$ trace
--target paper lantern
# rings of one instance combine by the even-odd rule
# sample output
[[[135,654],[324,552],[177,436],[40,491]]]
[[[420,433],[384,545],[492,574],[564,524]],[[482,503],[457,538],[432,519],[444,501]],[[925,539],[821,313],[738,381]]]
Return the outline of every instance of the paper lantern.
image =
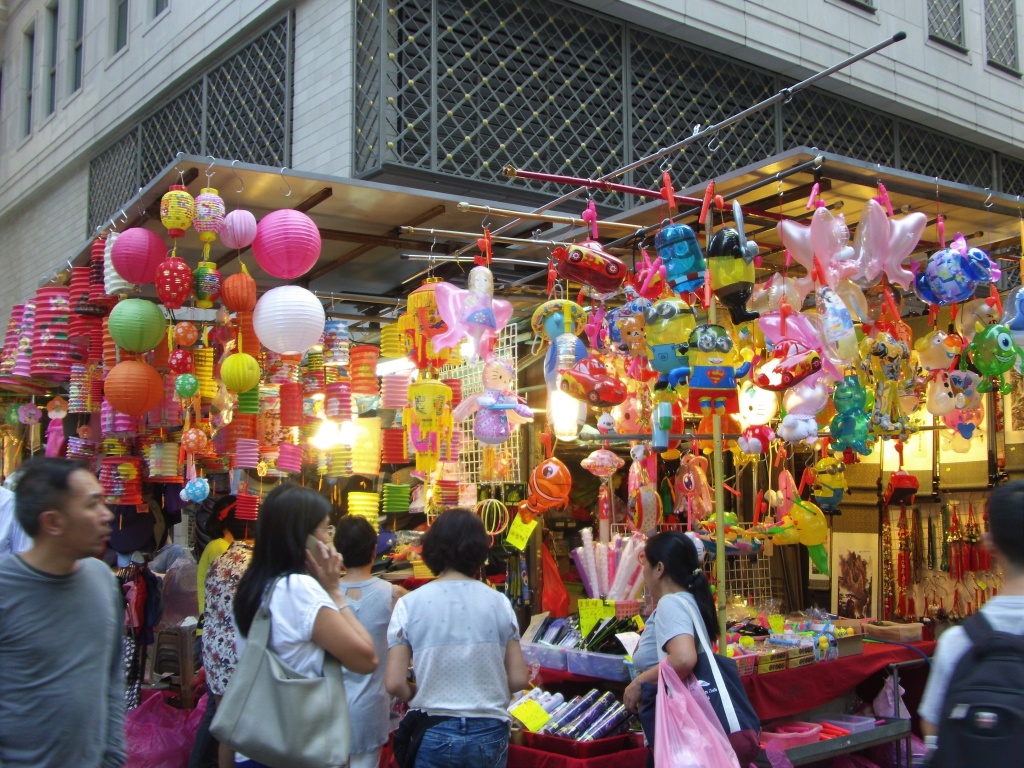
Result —
[[[245,312],[241,311],[236,314],[237,328],[237,350],[251,355],[256,357],[260,354],[261,348],[261,344],[253,324],[253,312]]]
[[[409,406],[404,410],[402,419],[412,451],[415,455],[417,470],[430,472],[435,469],[443,448],[450,452],[452,439],[452,424],[451,407],[452,393],[450,387],[440,381],[428,379],[421,379],[412,383],[409,388]]]
[[[256,304],[253,320],[255,331],[264,346],[280,354],[301,354],[319,341],[324,331],[326,315],[320,300],[308,290],[295,286],[280,286],[265,293]]]
[[[234,392],[245,392],[258,385],[261,375],[260,367],[255,358],[248,354],[242,353],[236,353],[227,357],[221,364],[220,377],[227,389]]]
[[[256,236],[252,243],[253,255],[260,267],[272,276],[288,280],[296,278],[308,272],[316,262],[321,252],[321,236],[315,223],[304,213],[289,208],[270,212],[258,223]]]
[[[348,381],[340,381],[325,385],[324,414],[328,420],[339,422],[352,419],[350,385]]]
[[[213,307],[213,301],[219,297],[222,289],[221,281],[221,275],[214,262],[204,260],[199,262],[196,269],[193,273],[193,287],[196,298],[196,305],[200,308],[208,309]]]
[[[195,230],[198,234],[200,241],[204,243],[204,261],[210,244],[216,241],[217,236],[223,227],[225,216],[225,204],[215,188],[203,188],[195,199],[195,217],[193,223]]]
[[[161,222],[168,230],[168,235],[175,239],[182,237],[187,229],[191,226],[195,217],[195,200],[188,192],[184,185],[171,185],[168,192],[163,195],[160,205],[160,214]]]
[[[113,246],[119,238],[118,233],[112,232],[107,235],[103,259],[103,279],[104,291],[108,295],[107,304],[112,306],[117,300],[110,298],[127,294],[134,290],[135,286],[120,275],[114,266],[112,256]]]
[[[237,402],[239,415],[255,415],[259,413],[259,399],[260,395],[258,385],[247,391],[239,392]]]
[[[349,364],[349,350],[350,344],[348,326],[346,321],[335,318],[331,318],[326,321],[323,342],[323,362],[324,366],[345,367]]]
[[[158,234],[142,227],[135,227],[127,229],[114,239],[111,249],[111,261],[118,275],[129,282],[139,285],[151,284],[155,281],[157,268],[167,253],[166,245]]]
[[[175,343],[181,346],[190,346],[196,343],[199,337],[199,332],[195,325],[189,322],[182,321],[175,324],[173,336]]]
[[[156,270],[156,293],[161,302],[169,309],[180,309],[192,293],[193,274],[191,270],[183,259],[172,255],[160,262]]]
[[[233,312],[251,312],[255,308],[257,299],[257,290],[255,281],[249,274],[247,269],[243,263],[240,273],[229,276],[223,280],[221,291],[221,301],[226,308]]]
[[[299,447],[291,443],[281,443],[279,446],[279,453],[276,466],[279,471],[286,472],[301,472],[301,466],[302,451]]]
[[[183,432],[181,439],[181,446],[188,454],[200,453],[206,448],[208,441],[206,434],[200,429],[195,426]]]
[[[194,397],[199,392],[200,386],[198,378],[194,375],[190,373],[185,373],[178,376],[175,380],[175,392],[180,398],[187,399]]]
[[[166,321],[160,308],[152,302],[142,299],[125,299],[117,304],[110,312],[108,325],[109,333],[114,342],[123,349],[132,352],[148,352],[164,339]]]
[[[287,382],[280,385],[280,424],[284,427],[297,427],[302,425],[303,401],[302,385],[296,382]]]
[[[380,418],[375,417],[371,418],[359,418],[354,420],[355,436],[352,448],[352,470],[354,474],[374,475],[379,474],[381,461],[382,422]]]
[[[138,361],[129,360],[119,363],[111,369],[104,381],[104,396],[113,409],[130,416],[141,416],[159,405],[163,397],[163,383],[158,371],[148,364]]]
[[[251,212],[239,209],[231,211],[225,216],[220,233],[221,242],[228,248],[239,249],[250,246],[257,234],[257,221]]]
[[[192,353],[187,350],[181,349],[176,349],[168,356],[168,365],[171,371],[177,374],[191,373],[194,368],[194,359]]]

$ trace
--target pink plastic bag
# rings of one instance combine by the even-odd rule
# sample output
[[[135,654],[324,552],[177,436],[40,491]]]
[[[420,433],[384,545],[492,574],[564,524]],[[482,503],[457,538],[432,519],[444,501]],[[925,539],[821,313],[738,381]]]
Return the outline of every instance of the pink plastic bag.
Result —
[[[665,658],[659,665],[659,677],[655,723],[655,765],[659,768],[739,768],[739,763],[717,716],[695,677],[691,674],[684,683]]]
[[[206,697],[202,698],[193,710],[181,710],[167,704],[166,699],[169,694],[157,693],[149,697],[138,707],[128,712],[126,716],[126,734],[128,758],[125,768],[187,768],[195,735],[206,709]]]

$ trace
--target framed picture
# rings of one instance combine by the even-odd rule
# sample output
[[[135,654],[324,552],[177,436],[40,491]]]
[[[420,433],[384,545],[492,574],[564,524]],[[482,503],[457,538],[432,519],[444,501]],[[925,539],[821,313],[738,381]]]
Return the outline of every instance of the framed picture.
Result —
[[[832,579],[831,600],[832,612],[843,618],[872,618],[878,616],[878,559],[879,535],[874,533],[850,533],[836,532],[833,536],[831,557]]]
[[[1003,397],[1004,436],[1006,444],[1015,444],[1024,443],[1024,377],[1014,369],[1006,373],[1013,385],[1013,390]]]

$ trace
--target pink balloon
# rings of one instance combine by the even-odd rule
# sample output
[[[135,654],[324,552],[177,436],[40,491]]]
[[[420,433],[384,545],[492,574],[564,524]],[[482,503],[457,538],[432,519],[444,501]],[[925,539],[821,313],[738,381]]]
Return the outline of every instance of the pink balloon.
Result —
[[[835,216],[823,205],[814,212],[810,227],[812,248],[821,269],[821,277],[831,288],[835,289],[847,262],[852,260],[853,250],[849,246],[849,233],[843,214]]]
[[[829,353],[833,351],[822,342],[823,336],[806,315],[797,313],[790,314],[786,320],[784,334],[782,328],[782,319],[780,313],[773,312],[762,316],[757,322],[766,338],[772,345],[776,345],[785,339],[793,339],[820,353],[823,365],[822,369],[838,380],[844,378],[840,369],[841,361],[834,361]],[[812,374],[811,379],[817,378],[817,374]]]
[[[257,233],[257,222],[252,213],[246,210],[238,209],[227,213],[223,221],[220,235],[222,243],[227,247],[233,249],[240,249],[249,246],[253,241]]]
[[[906,215],[901,219],[889,219],[890,227],[888,241],[888,246],[883,257],[883,268],[885,273],[890,281],[906,290],[912,286],[914,279],[913,272],[903,267],[902,263],[914,250],[922,235],[927,224],[927,215],[921,212],[917,212]]]
[[[888,250],[890,227],[889,220],[885,210],[876,200],[870,198],[865,205],[857,228],[854,246],[854,256],[851,262],[852,267],[846,276],[862,288],[867,289],[876,283],[881,276],[884,266],[884,256]]]
[[[493,277],[486,267],[479,266],[470,271],[467,290],[459,289],[447,282],[439,283],[435,290],[439,313],[447,326],[447,331],[432,338],[435,349],[442,349],[455,346],[464,338],[470,339],[473,348],[471,358],[490,350],[484,348],[492,345],[498,334],[512,316],[512,305],[507,301],[493,298]]]

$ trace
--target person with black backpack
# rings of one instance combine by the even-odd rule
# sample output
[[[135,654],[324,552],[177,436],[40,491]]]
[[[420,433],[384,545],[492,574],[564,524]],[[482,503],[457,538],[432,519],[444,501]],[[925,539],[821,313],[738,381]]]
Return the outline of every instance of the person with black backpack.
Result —
[[[919,713],[929,754],[927,764],[931,768],[942,768],[971,765],[981,760],[992,766],[1019,765],[1024,753],[1024,479],[996,487],[990,495],[987,506],[990,529],[983,537],[984,546],[1002,568],[1004,584],[998,595],[987,602],[979,612],[966,620],[962,626],[948,629],[939,639]]]

